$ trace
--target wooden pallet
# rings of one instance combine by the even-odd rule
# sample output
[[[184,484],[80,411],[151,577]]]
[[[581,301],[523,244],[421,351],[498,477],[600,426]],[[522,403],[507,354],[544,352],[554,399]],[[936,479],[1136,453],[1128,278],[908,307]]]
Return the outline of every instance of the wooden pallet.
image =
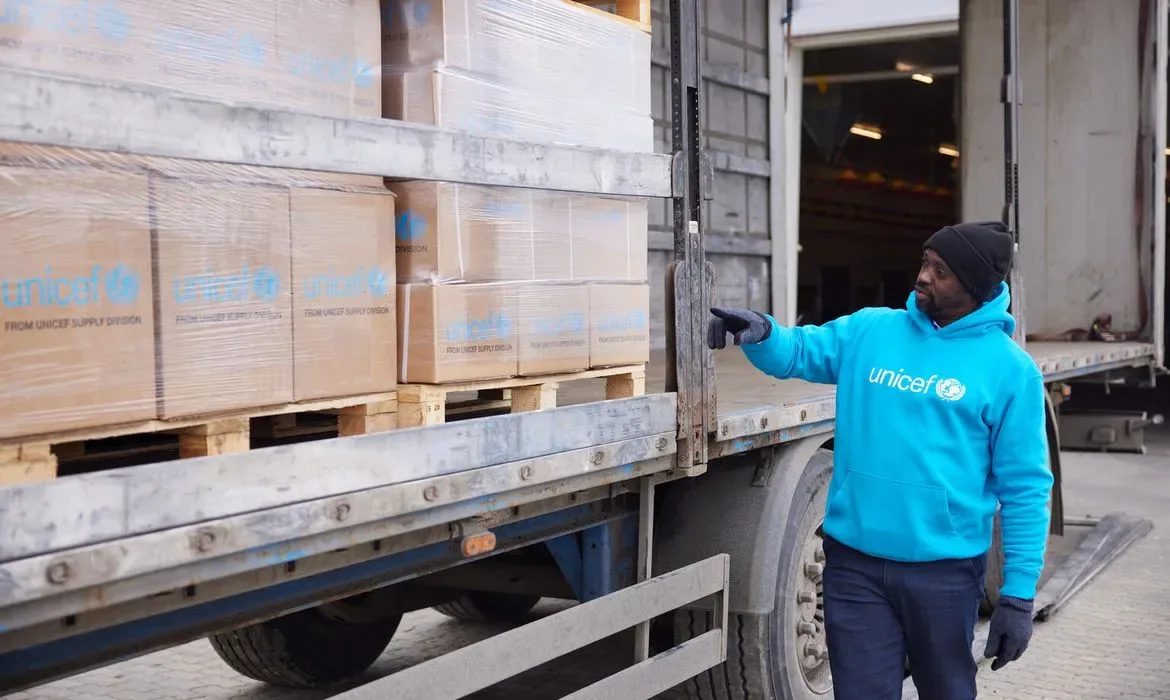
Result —
[[[154,420],[90,429],[75,430],[0,440],[0,486],[56,479],[60,461],[76,461],[91,457],[110,459],[129,456],[132,452],[159,448],[152,444],[109,451],[90,451],[96,442],[122,438],[161,436],[176,438],[179,459],[243,452],[253,448],[253,438],[277,439],[322,434],[348,436],[387,431],[397,428],[397,399],[395,391],[342,398],[286,404],[243,411],[174,420]]]
[[[573,0],[576,4],[580,4],[595,12],[618,18],[628,24],[648,33],[651,32],[652,23],[651,6],[651,0]],[[612,12],[601,8],[610,8],[614,8]]]
[[[492,380],[440,385],[413,384],[398,386],[398,419],[400,428],[440,424],[458,415],[505,409],[515,413],[553,408],[557,406],[557,393],[559,384],[583,380],[604,378],[606,382],[606,399],[628,398],[643,395],[645,391],[646,366],[640,364],[590,370],[576,373]],[[462,401],[453,400],[452,394],[475,392],[475,398]]]

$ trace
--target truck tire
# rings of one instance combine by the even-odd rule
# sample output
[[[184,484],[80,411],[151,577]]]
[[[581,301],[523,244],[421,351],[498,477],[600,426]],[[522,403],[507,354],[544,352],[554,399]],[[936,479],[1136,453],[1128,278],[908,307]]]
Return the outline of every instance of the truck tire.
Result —
[[[806,464],[791,499],[788,521],[781,543],[774,608],[768,615],[732,614],[728,618],[728,661],[684,683],[687,696],[693,700],[832,700],[832,683],[824,637],[823,596],[820,579],[824,558],[821,531],[833,461],[832,452],[821,449]],[[679,643],[712,629],[712,613],[700,609],[677,612],[675,619],[675,638]]]
[[[994,517],[991,547],[988,552],[985,566],[984,597],[981,606],[981,612],[986,615],[990,615],[998,603],[1003,580],[1004,555],[1002,542],[1001,519],[998,511]]]
[[[272,685],[293,688],[317,688],[332,685],[357,676],[374,663],[383,652],[396,631],[403,615],[398,614],[358,623],[344,621],[315,607],[227,632],[219,633],[210,637],[211,645],[226,664],[243,676]]]
[[[514,623],[523,621],[539,601],[539,596],[480,591],[467,591],[459,599],[432,607],[435,611],[457,620],[484,623]]]

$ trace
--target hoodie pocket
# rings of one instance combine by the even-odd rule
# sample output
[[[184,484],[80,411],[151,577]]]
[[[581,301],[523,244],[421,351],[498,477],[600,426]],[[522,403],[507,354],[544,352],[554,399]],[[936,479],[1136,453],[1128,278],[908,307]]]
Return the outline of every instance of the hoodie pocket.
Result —
[[[844,482],[826,511],[826,529],[844,543],[872,556],[907,561],[925,561],[955,557],[957,535],[950,517],[946,492],[943,488],[895,481],[850,470],[846,473]]]

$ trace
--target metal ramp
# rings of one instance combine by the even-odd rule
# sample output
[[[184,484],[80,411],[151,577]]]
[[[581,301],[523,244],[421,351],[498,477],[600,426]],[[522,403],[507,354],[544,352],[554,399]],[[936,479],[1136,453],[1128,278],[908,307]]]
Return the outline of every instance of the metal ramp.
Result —
[[[1093,525],[1093,529],[1064,561],[1037,593],[1034,606],[1034,620],[1039,621],[1047,620],[1055,614],[1109,565],[1116,560],[1133,544],[1148,534],[1154,526],[1150,520],[1113,512],[1098,520],[1065,520],[1066,525],[1075,526]],[[973,655],[980,666],[990,665],[990,660],[983,655],[989,632],[989,623],[982,620],[976,628],[972,649]],[[918,700],[919,696],[911,678],[907,677],[903,686],[902,700]]]

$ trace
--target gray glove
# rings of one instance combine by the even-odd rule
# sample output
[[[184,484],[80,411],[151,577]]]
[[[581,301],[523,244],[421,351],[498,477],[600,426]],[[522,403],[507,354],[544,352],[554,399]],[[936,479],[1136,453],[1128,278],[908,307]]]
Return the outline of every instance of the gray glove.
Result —
[[[722,349],[726,347],[726,333],[732,333],[734,344],[739,345],[759,343],[767,339],[771,331],[771,321],[765,316],[757,312],[743,309],[710,308],[714,318],[709,321],[707,341],[709,349]]]
[[[993,671],[998,670],[1008,663],[1018,660],[1027,648],[1033,631],[1033,601],[1010,597],[1001,597],[991,617],[989,634],[984,653],[985,657],[995,659],[990,667]]]

